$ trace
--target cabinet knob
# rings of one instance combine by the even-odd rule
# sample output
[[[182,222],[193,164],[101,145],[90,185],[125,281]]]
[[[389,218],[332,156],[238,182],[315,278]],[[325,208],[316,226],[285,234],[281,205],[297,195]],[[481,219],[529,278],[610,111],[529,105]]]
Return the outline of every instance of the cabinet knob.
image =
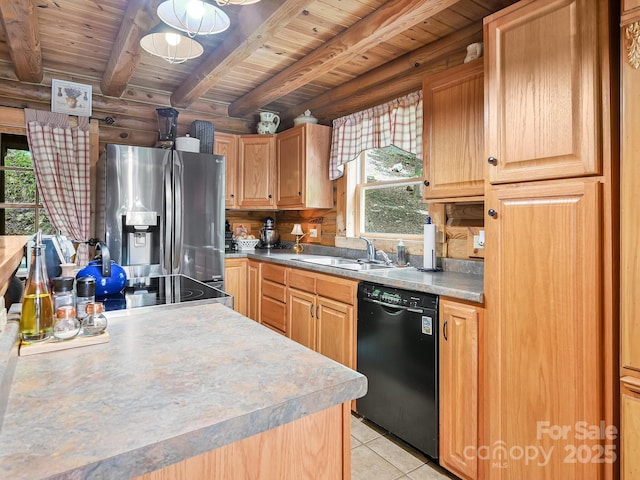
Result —
[[[268,198],[271,199],[272,198],[272,194],[268,194]]]
[[[298,195],[299,196],[301,196],[301,192],[299,190]]]
[[[234,194],[230,194],[230,197],[233,198],[235,197]]]
[[[494,218],[498,217],[497,216],[497,211],[493,209],[489,209],[488,211],[488,215]]]
[[[429,186],[430,184],[431,183],[427,180],[424,180],[423,184],[426,186]]]
[[[488,163],[495,166],[496,164],[497,166],[497,158],[490,156],[487,161],[488,161]]]

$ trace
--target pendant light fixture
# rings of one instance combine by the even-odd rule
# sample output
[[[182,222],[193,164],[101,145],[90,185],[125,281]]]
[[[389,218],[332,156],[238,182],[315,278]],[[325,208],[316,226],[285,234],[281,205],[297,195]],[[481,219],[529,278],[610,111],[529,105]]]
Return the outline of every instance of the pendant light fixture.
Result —
[[[202,45],[184,33],[174,30],[163,24],[160,24],[140,40],[140,44],[142,48],[151,54],[162,58],[171,64],[177,64],[185,62],[187,60],[199,57],[204,51]]]
[[[210,3],[200,0],[167,0],[159,4],[157,9],[157,13],[160,19],[166,24],[178,30],[185,32],[191,39],[197,35],[205,35],[221,33],[229,28],[230,24],[230,19],[221,9]]]
[[[216,2],[219,6],[236,5],[246,5],[258,3],[261,0],[216,0]]]

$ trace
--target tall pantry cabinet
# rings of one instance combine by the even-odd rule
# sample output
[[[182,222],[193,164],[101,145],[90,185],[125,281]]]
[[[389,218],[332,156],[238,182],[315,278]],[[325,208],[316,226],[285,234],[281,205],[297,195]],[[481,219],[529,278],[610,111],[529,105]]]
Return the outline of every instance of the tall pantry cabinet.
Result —
[[[611,132],[617,118],[610,81],[617,81],[611,56],[609,3],[596,0],[523,0],[485,19],[485,151],[487,156],[485,194],[485,297],[486,319],[484,330],[484,423],[478,448],[481,476],[486,479],[602,479],[615,477],[616,439],[599,429],[615,425],[617,338],[615,334],[615,247],[614,193],[616,179],[612,159],[617,154]],[[536,458],[519,454],[525,451]]]
[[[638,128],[640,124],[640,0],[622,0],[621,40],[621,152],[621,194],[620,214],[621,250],[621,357],[621,411],[621,479],[626,480],[640,478],[640,458],[637,454],[640,450],[640,211],[637,195],[637,186],[640,179],[640,134]]]

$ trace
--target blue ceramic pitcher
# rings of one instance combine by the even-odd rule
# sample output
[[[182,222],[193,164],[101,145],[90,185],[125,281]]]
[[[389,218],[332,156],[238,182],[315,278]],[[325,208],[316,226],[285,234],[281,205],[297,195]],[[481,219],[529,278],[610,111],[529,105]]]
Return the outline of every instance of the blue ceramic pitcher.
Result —
[[[104,296],[118,293],[125,287],[127,278],[126,273],[121,266],[110,260],[110,254],[107,246],[99,242],[96,246],[96,256],[94,260],[90,261],[88,265],[82,269],[77,273],[76,278],[80,278],[86,276],[90,276],[96,279],[96,287],[95,296]]]

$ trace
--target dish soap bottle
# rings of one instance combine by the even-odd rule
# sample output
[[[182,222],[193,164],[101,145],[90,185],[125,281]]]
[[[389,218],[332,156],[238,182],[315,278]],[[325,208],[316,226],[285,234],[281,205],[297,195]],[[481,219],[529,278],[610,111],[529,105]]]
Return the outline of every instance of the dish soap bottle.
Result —
[[[402,239],[400,239],[399,243],[397,246],[397,262],[398,266],[407,266],[406,248],[404,244]]]
[[[40,230],[36,236],[36,243],[32,249],[30,269],[22,300],[22,307],[19,325],[22,340],[27,343],[43,341],[49,339],[53,332],[53,302],[50,290],[45,261],[45,247],[42,243]]]

